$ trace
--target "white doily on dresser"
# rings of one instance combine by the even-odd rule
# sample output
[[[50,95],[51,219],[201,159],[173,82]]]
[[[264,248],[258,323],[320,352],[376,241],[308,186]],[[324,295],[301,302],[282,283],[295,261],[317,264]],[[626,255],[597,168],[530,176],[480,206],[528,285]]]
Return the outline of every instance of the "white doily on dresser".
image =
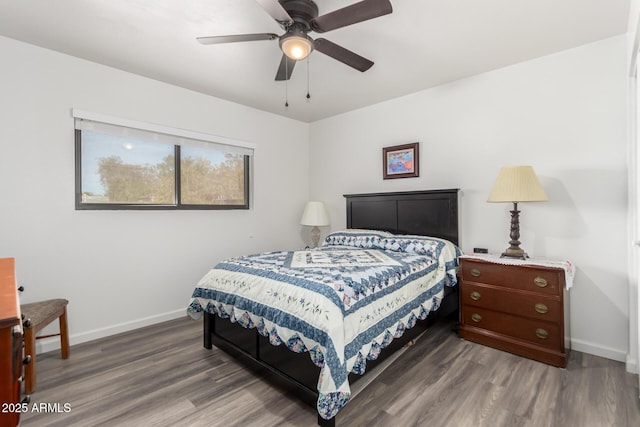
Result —
[[[568,291],[572,286],[575,273],[575,267],[570,261],[564,260],[541,258],[527,258],[526,260],[509,258],[502,258],[498,255],[494,254],[487,254],[469,253],[461,256],[460,258],[473,259],[481,260],[504,265],[524,265],[549,267],[563,269],[565,273],[565,286]]]

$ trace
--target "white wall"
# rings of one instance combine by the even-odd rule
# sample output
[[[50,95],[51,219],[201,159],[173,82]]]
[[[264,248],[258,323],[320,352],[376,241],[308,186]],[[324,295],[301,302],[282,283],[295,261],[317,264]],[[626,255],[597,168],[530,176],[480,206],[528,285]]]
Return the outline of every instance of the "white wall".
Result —
[[[332,218],[332,229],[345,227],[345,205],[342,194],[352,193],[447,188],[461,188],[461,247],[466,252],[477,246],[499,253],[509,245],[509,205],[485,203],[500,168],[507,165],[532,164],[549,196],[549,202],[521,204],[521,245],[530,255],[569,259],[578,267],[571,295],[571,336],[573,349],[624,361],[628,351],[627,208],[626,120],[626,45],[624,36],[620,36],[476,76],[310,124],[310,189],[312,198],[326,201]],[[420,141],[420,178],[382,180],[382,147]]]
[[[302,246],[299,218],[308,196],[308,124],[302,123],[12,40],[0,37],[0,198],[0,257],[16,257],[17,278],[26,289],[22,296],[23,302],[59,297],[70,299],[69,314],[71,341],[75,343],[185,314],[191,293],[198,279],[219,260],[234,255]],[[75,211],[74,206],[74,140],[72,108],[232,138],[256,143],[252,210],[247,211]]]
[[[638,84],[636,74],[637,55],[640,38],[638,23],[640,16],[640,0],[631,0],[627,35],[628,105],[628,162],[629,172],[628,176],[629,188],[629,280],[629,352],[627,358],[628,371],[639,372],[640,336],[640,320],[638,314],[638,310],[640,306],[640,297],[638,293],[638,274],[640,249],[636,243],[639,234],[638,207],[638,165],[640,164],[638,146],[638,124],[640,115],[638,111]]]

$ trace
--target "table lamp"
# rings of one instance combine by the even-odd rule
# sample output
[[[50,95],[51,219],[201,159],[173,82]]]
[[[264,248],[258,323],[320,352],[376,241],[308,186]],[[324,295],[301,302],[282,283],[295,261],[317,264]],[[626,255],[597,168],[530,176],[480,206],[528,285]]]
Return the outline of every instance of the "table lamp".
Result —
[[[301,225],[309,226],[313,227],[311,231],[311,235],[313,247],[317,247],[319,242],[320,234],[319,226],[325,226],[330,224],[329,216],[323,203],[319,201],[309,201],[306,205],[300,221]]]
[[[511,166],[502,168],[487,200],[489,202],[508,202],[513,203],[513,209],[511,211],[510,245],[501,256],[509,258],[525,259],[529,256],[520,247],[519,215],[518,202],[548,201],[548,198],[535,173],[531,166]]]

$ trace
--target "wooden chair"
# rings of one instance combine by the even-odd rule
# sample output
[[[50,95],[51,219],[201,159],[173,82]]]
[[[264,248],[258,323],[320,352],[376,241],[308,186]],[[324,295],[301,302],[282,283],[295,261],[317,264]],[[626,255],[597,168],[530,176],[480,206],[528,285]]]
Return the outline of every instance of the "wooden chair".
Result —
[[[37,339],[47,338],[54,336],[60,336],[61,342],[61,355],[63,359],[67,359],[69,355],[69,341],[66,309],[68,302],[66,299],[53,299],[21,305],[21,310],[23,317],[25,352],[25,357],[31,356],[31,362],[25,366],[25,393],[31,393],[35,391],[36,387],[36,352],[35,343]],[[57,319],[59,320],[59,333],[55,334],[36,336],[38,332]]]

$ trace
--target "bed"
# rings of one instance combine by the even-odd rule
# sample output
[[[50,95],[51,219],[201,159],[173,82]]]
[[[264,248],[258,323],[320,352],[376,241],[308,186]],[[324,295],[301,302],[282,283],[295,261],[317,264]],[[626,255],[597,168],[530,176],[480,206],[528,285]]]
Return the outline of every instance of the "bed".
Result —
[[[232,258],[221,262],[201,279],[194,290],[187,312],[193,319],[203,317],[204,346],[210,350],[213,345],[233,355],[250,367],[266,374],[280,385],[292,390],[303,400],[317,408],[319,425],[334,426],[336,416],[350,398],[350,387],[390,355],[410,342],[440,318],[456,315],[458,307],[457,276],[458,236],[458,190],[439,190],[345,195],[347,210],[347,229],[330,233],[320,248],[294,251],[278,251]]]

